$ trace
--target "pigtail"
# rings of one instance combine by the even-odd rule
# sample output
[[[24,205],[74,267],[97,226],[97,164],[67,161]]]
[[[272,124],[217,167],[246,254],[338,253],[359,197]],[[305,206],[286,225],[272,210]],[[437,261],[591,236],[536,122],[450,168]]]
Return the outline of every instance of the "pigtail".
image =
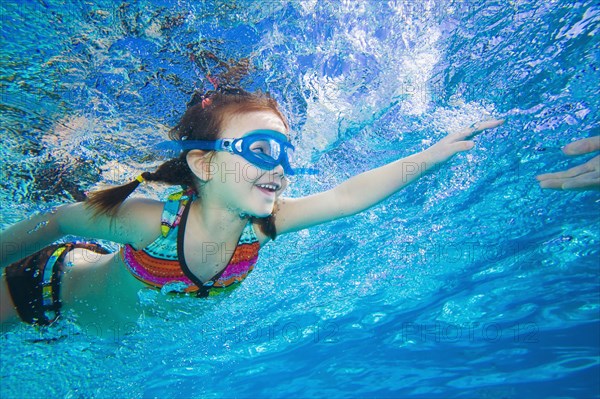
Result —
[[[272,240],[275,240],[277,234],[276,230],[275,221],[275,214],[273,213],[266,217],[262,218],[258,218],[252,217],[251,219],[253,223],[257,223],[259,228],[261,232],[267,236]]]
[[[143,174],[146,181],[160,182],[172,185],[180,185],[183,187],[194,187],[194,176],[188,165],[186,160],[187,152],[183,152],[178,158],[174,158],[160,165],[155,172],[151,173]]]
[[[148,174],[148,172],[144,172],[131,182],[126,184],[94,192],[89,193],[85,201],[91,208],[95,210],[94,216],[103,213],[114,215],[122,202],[138,187],[140,183],[144,181],[144,174]]]
[[[95,215],[104,213],[113,216],[117,213],[119,207],[140,184],[145,181],[161,182],[172,185],[180,185],[183,187],[194,187],[193,175],[186,162],[185,153],[182,153],[181,157],[172,159],[160,165],[155,172],[144,172],[131,182],[126,184],[90,193],[85,201],[91,208],[95,210]]]

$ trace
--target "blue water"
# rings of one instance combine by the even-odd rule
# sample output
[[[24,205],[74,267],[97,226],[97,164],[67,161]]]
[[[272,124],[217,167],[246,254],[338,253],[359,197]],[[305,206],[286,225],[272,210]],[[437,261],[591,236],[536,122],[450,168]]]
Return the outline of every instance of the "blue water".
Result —
[[[159,293],[139,296],[146,310],[138,323],[122,326],[114,337],[95,339],[98,327],[67,319],[51,330],[3,327],[0,343],[0,397],[196,398],[315,397],[512,398],[596,398],[600,396],[599,337],[600,193],[541,191],[533,177],[579,164],[592,157],[566,158],[559,148],[572,140],[599,134],[599,6],[593,1],[414,2],[410,1],[148,1],[126,3],[42,0],[1,3],[2,38],[0,68],[2,144],[0,148],[2,228],[35,212],[83,198],[84,192],[101,184],[121,183],[162,162],[147,144],[161,141],[182,113],[194,89],[211,89],[205,75],[222,71],[207,51],[224,61],[248,58],[253,68],[243,83],[246,88],[270,90],[290,118],[300,166],[319,168],[320,174],[297,177],[286,194],[295,197],[326,190],[354,175],[419,151],[448,132],[490,116],[507,118],[506,125],[478,136],[476,147],[377,206],[359,215],[278,238],[263,249],[255,272],[228,298],[201,302],[175,297],[176,312],[157,306]],[[141,189],[139,193],[159,199],[164,188]]]

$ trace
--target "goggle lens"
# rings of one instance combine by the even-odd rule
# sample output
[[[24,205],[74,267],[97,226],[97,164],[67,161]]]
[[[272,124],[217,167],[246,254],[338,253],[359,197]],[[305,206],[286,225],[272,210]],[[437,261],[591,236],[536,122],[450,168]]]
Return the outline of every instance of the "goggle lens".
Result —
[[[279,138],[271,137],[273,134],[265,134],[264,131],[256,131],[241,138],[242,145],[241,151],[235,151],[240,155],[253,164],[263,169],[269,170],[273,169],[278,165],[282,165],[286,173],[293,174],[293,171],[290,165],[291,159],[294,149],[293,147],[281,133],[275,132],[282,137],[285,141]]]

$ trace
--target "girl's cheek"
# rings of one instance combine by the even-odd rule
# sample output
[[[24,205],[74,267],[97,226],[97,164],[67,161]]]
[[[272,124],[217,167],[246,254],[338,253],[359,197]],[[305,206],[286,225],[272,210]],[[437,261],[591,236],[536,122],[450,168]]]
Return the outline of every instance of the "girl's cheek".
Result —
[[[242,176],[243,180],[250,184],[254,184],[261,176],[263,172],[256,167],[248,163],[246,163],[243,167],[243,171]]]

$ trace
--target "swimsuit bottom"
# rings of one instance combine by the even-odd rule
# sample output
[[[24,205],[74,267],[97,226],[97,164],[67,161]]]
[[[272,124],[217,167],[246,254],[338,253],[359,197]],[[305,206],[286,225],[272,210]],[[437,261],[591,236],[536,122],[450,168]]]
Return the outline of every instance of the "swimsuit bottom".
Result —
[[[10,265],[5,268],[5,276],[11,297],[20,318],[25,322],[36,325],[49,325],[53,323],[59,318],[62,305],[60,298],[60,281],[65,267],[64,260],[68,252],[76,248],[83,248],[99,254],[106,254],[111,253],[99,245],[91,243],[62,243],[49,246],[33,254]]]

